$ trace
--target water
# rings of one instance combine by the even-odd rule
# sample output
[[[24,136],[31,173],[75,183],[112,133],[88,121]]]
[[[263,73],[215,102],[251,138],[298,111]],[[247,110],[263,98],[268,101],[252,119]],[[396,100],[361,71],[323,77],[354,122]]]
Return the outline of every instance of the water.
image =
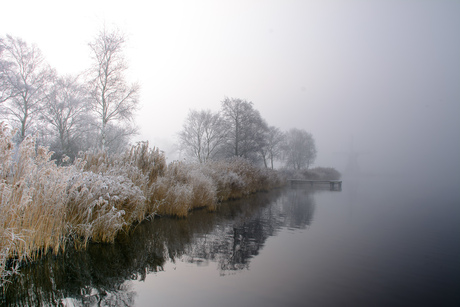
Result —
[[[6,305],[47,305],[60,304],[72,306],[302,306],[460,306],[460,193],[457,185],[447,182],[412,181],[407,178],[370,177],[359,180],[344,180],[343,191],[329,191],[327,186],[317,189],[306,187],[281,189],[221,205],[217,212],[195,211],[186,219],[177,220],[162,218],[140,225],[132,235],[121,237],[116,245],[91,245],[87,251],[76,251],[69,249],[64,257],[46,257],[39,263],[22,269],[22,276],[18,276],[3,299]]]

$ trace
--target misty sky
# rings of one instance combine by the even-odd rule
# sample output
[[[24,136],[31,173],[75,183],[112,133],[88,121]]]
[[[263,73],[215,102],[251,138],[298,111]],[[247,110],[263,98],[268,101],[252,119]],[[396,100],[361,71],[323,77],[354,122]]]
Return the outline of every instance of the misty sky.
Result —
[[[141,109],[136,119],[142,133],[135,140],[146,140],[168,152],[190,108],[218,110],[225,96],[246,99],[252,102],[269,124],[285,130],[295,127],[310,131],[316,139],[318,152],[317,165],[344,169],[352,142],[355,150],[363,153],[359,160],[363,169],[369,172],[410,173],[422,169],[436,175],[456,175],[460,170],[460,1],[376,1],[323,0],[307,1],[110,1],[63,1],[3,1],[0,22],[0,35],[10,34],[36,44],[43,52],[47,60],[61,74],[78,74],[90,65],[90,51],[87,45],[104,25],[109,28],[116,26],[128,36],[127,54],[130,80],[141,84]]]

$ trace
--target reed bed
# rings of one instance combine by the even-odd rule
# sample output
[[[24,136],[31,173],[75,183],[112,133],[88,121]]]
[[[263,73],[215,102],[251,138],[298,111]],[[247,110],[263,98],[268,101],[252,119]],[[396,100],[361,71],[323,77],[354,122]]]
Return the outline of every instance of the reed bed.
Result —
[[[222,161],[211,161],[204,164],[191,164],[183,162],[173,162],[167,165],[164,154],[156,148],[150,149],[147,142],[138,143],[122,154],[114,155],[96,151],[84,153],[69,166],[59,166],[51,159],[52,153],[47,148],[36,146],[34,137],[28,137],[16,147],[12,140],[15,132],[0,122],[0,289],[23,261],[32,261],[50,250],[57,254],[70,244],[84,249],[88,242],[113,242],[121,231],[128,231],[136,224],[155,215],[185,217],[193,209],[203,207],[214,211],[219,201],[244,197],[249,194],[278,187],[285,183],[285,179],[277,172],[256,167],[246,160],[239,158]]]
[[[149,148],[148,142],[140,142],[122,154],[114,155],[108,155],[107,153],[98,151],[87,152],[81,155],[81,159],[85,162],[84,171],[105,176],[121,176],[130,180],[135,186],[141,190],[146,202],[144,208],[144,218],[156,213],[158,202],[153,196],[156,190],[156,183],[158,179],[164,177],[167,170],[166,158],[162,152],[157,148]]]
[[[65,244],[65,225],[63,219],[65,215],[67,180],[72,171],[72,167],[57,167],[55,163],[50,161],[51,153],[45,148],[41,147],[35,148],[35,140],[29,136],[16,149],[11,139],[15,132],[7,128],[4,124],[0,122],[0,276],[2,283],[14,270],[6,270],[7,260],[11,261],[9,266],[15,268],[21,261],[35,259],[44,250],[50,250],[59,251]]]
[[[158,205],[157,214],[162,215],[171,215],[181,217],[185,217],[189,211],[196,208],[205,207],[210,210],[214,210],[217,203],[216,192],[216,187],[211,178],[206,176],[201,170],[202,169],[194,166],[194,165],[181,162],[171,162],[168,167],[164,177],[160,177],[154,185],[154,191],[151,199]]]

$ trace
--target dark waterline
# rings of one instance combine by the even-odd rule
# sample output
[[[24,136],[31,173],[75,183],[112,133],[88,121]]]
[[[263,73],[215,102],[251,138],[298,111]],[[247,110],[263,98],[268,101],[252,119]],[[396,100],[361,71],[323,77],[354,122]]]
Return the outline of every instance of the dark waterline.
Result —
[[[177,220],[164,218],[140,225],[132,235],[120,237],[115,245],[91,245],[86,252],[69,249],[63,257],[47,257],[35,265],[23,268],[22,275],[16,278],[2,299],[6,305],[55,305],[60,303],[71,306],[87,305],[146,306],[428,306],[460,306],[460,195],[455,185],[384,177],[370,177],[357,180],[345,180],[342,192],[329,191],[328,187],[316,189],[306,187],[288,188],[255,195],[249,198],[221,205],[217,212],[195,211],[186,219]]]

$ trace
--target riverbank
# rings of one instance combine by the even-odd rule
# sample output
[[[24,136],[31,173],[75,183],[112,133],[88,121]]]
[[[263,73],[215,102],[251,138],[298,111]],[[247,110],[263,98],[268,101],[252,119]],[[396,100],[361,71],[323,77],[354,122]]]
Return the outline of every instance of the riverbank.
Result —
[[[36,146],[34,138],[28,137],[16,148],[12,140],[14,133],[4,125],[0,125],[0,288],[22,263],[36,260],[50,251],[57,254],[67,247],[86,248],[88,242],[112,243],[121,231],[127,232],[144,220],[159,216],[186,217],[193,209],[204,208],[211,211],[215,210],[218,203],[232,199],[238,199],[260,191],[265,191],[284,186],[287,178],[332,178],[335,173],[330,168],[316,168],[306,171],[278,171],[255,166],[243,158],[234,158],[202,164],[191,164],[183,162],[174,162],[167,164],[164,154],[157,148],[149,148],[147,142],[139,143],[122,154],[110,155],[100,152],[87,152],[70,164],[64,161],[60,167],[51,159],[52,153],[47,148]]]
[[[156,215],[184,217],[194,208],[203,207],[213,211],[218,202],[242,197],[260,191],[268,190],[285,185],[285,178],[276,171],[259,168],[240,158],[212,162],[200,165],[174,162],[167,165],[164,154],[158,148],[149,148],[148,143],[140,143],[122,154],[110,156],[104,153],[86,153],[71,164],[58,166],[51,159],[52,153],[47,148],[36,146],[34,138],[28,137],[16,148],[12,140],[14,132],[1,123],[0,131],[0,271],[2,284],[15,272],[23,261],[32,261],[51,250],[57,254],[70,244],[78,248],[85,248],[89,241],[111,243],[120,231],[128,231],[135,225]]]

